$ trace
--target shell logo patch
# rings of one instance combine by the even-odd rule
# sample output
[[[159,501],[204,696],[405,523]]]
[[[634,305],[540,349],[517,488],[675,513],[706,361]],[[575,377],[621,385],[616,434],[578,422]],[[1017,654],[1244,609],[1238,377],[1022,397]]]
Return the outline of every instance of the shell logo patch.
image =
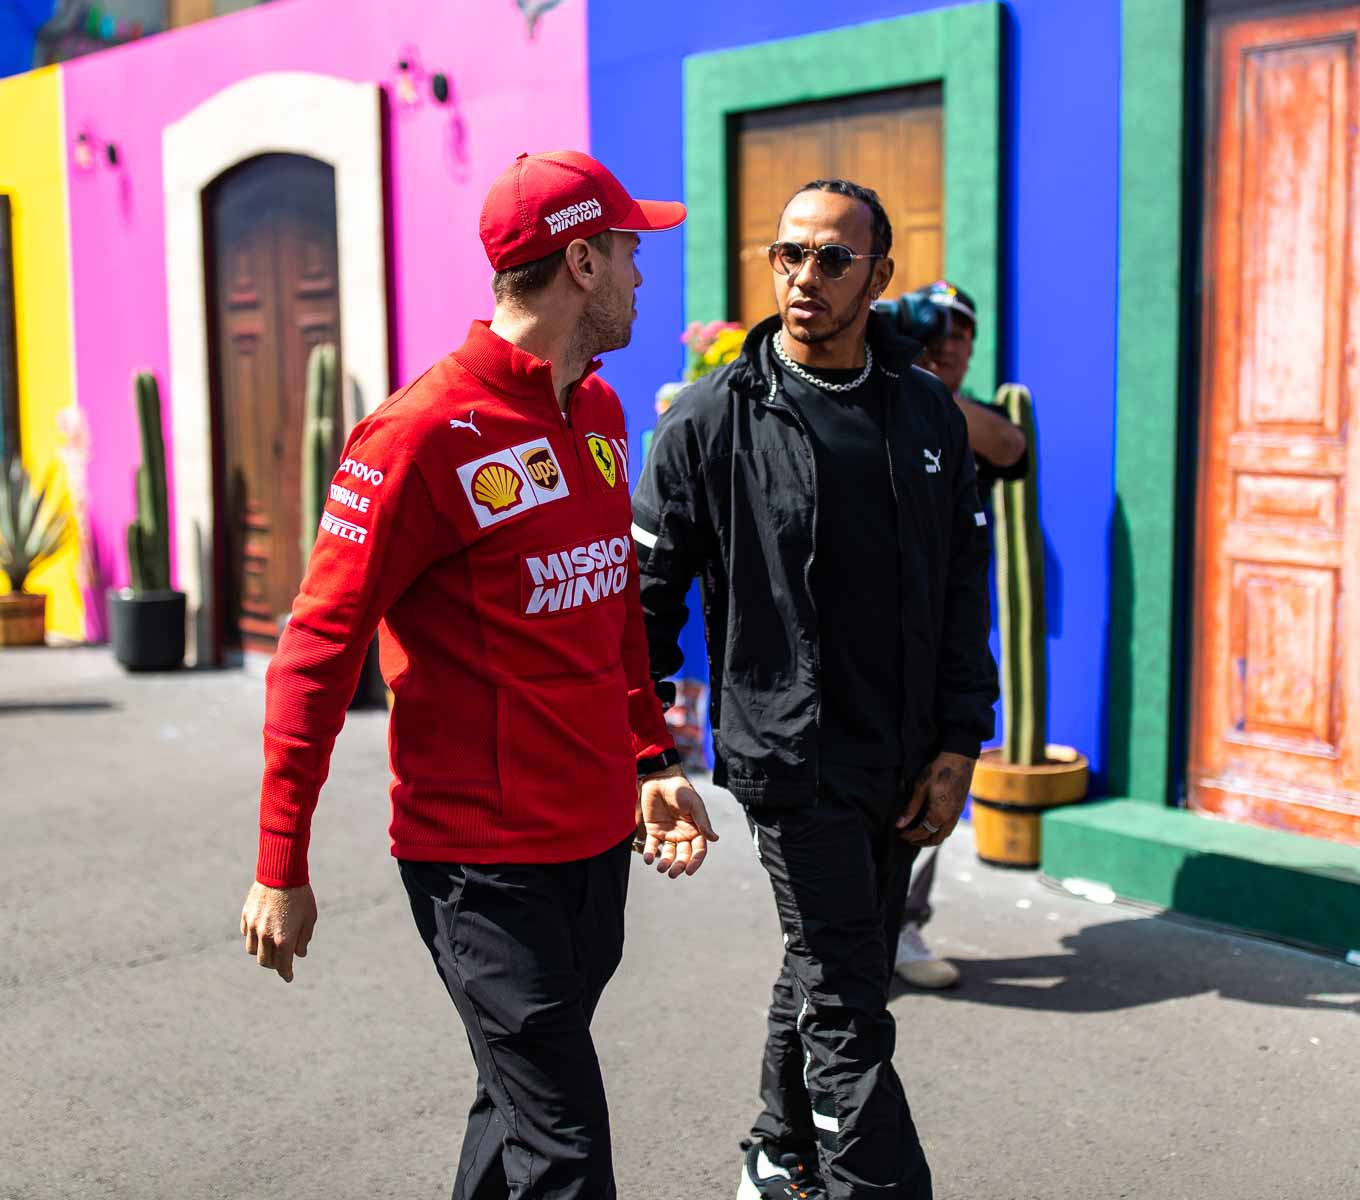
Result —
[[[473,460],[458,467],[456,472],[478,526],[485,528],[518,515],[540,505],[562,499],[569,495],[569,490],[547,438],[538,438]]]
[[[472,479],[472,496],[477,503],[484,505],[493,513],[498,513],[519,505],[523,482],[519,475],[502,463],[492,462],[480,467]]]
[[[593,461],[599,470],[609,487],[613,488],[616,484],[618,476],[618,466],[616,452],[610,440],[599,434],[587,434],[585,440]]]

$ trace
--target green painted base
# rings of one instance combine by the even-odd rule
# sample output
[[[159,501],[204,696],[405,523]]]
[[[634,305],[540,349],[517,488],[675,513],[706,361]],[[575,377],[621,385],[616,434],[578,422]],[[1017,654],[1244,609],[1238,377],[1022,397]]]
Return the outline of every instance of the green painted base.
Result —
[[[1058,880],[1075,877],[1107,884],[1117,895],[1256,933],[1344,954],[1360,948],[1360,848],[1283,832],[1234,824],[1137,800],[1115,798],[1050,811],[1042,819],[1042,872]]]

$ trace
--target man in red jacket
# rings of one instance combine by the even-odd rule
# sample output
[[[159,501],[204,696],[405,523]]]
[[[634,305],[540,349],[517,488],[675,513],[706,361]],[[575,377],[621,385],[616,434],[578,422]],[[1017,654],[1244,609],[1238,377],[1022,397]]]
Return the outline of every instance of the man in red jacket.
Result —
[[[303,583],[267,678],[258,870],[240,919],[247,952],[291,982],[294,956],[305,956],[317,916],[306,864],[311,817],[369,640],[380,627],[382,667],[394,697],[390,726],[392,842],[416,922],[467,1031],[479,1075],[453,1198],[615,1197],[605,1096],[589,1028],[595,1007],[621,956],[630,846],[672,878],[698,871],[714,833],[700,798],[684,779],[651,682],[631,530],[627,438],[619,398],[596,374],[595,356],[630,341],[639,232],[674,228],[685,218],[680,203],[635,201],[601,163],[566,150],[520,158],[491,186],[479,228],[494,274],[495,318],[474,324],[465,343],[357,425],[347,442]]]

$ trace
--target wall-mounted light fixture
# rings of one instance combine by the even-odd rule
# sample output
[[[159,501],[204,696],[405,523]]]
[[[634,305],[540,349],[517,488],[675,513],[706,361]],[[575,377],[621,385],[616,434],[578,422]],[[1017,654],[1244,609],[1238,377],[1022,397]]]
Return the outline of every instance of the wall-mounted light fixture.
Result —
[[[426,89],[437,104],[446,104],[450,94],[449,82],[446,74],[440,71],[430,72],[423,66],[417,48],[408,45],[403,47],[395,64],[391,81],[392,91],[403,109],[411,109],[421,106]]]
[[[563,0],[517,0],[517,4],[526,22],[528,36],[533,39],[539,22],[545,14],[558,6]]]
[[[104,158],[110,167],[118,167],[120,160],[117,145],[98,138],[87,128],[82,128],[77,134],[72,147],[73,160],[78,170],[88,173],[94,170],[100,157]]]

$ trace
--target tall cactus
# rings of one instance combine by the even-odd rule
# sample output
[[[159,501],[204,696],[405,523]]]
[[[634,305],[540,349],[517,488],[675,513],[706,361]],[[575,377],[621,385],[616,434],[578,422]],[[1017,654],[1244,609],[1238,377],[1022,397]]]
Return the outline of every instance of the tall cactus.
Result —
[[[1023,479],[996,482],[994,489],[996,524],[996,561],[1002,659],[1002,686],[1004,713],[1003,761],[1011,764],[1036,765],[1046,762],[1047,724],[1047,637],[1044,544],[1039,515],[1037,479],[1038,452],[1032,400],[1027,387],[1009,383],[998,389],[997,402],[1024,433],[1032,466]]]
[[[305,421],[302,441],[301,505],[302,520],[301,537],[302,560],[305,566],[315,542],[331,478],[335,468],[335,441],[339,418],[336,347],[330,343],[322,343],[313,347],[308,359],[307,369]]]
[[[137,516],[127,529],[128,554],[133,590],[137,592],[164,591],[170,588],[168,512],[165,458],[159,391],[154,376],[140,371],[135,377],[135,396],[141,440],[142,462],[137,471]]]

